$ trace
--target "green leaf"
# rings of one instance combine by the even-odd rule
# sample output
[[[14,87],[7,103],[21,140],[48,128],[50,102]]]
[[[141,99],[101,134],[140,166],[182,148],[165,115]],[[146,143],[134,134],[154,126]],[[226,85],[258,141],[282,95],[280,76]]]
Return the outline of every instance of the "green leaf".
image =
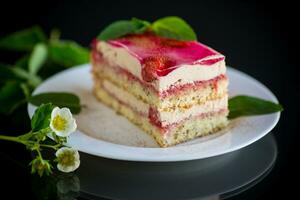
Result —
[[[80,101],[79,97],[74,94],[70,93],[62,92],[51,92],[49,93],[43,93],[35,95],[29,98],[29,102],[33,104],[34,105],[38,106],[44,103],[50,103],[50,102],[54,105],[60,107],[68,107],[74,115],[80,112],[81,108]]]
[[[25,69],[27,70],[28,68],[29,59],[29,55],[26,55],[17,60],[16,61],[14,64],[14,66],[16,66],[20,68]]]
[[[149,22],[144,21],[136,18],[131,19],[133,20],[122,20],[116,21],[109,25],[99,34],[97,38],[100,40],[104,41],[121,37],[131,33],[139,33],[144,32],[147,27],[149,26]]]
[[[41,82],[40,78],[35,75],[29,74],[25,69],[21,68],[15,66],[3,65],[0,64],[0,81],[4,82],[9,80],[18,81],[16,80],[20,81],[25,80],[30,82],[39,83]]]
[[[25,103],[26,102],[22,90],[18,81],[7,81],[0,89],[0,112],[6,114],[10,114],[23,103]]]
[[[26,99],[28,99],[30,96],[32,91],[30,86],[29,85],[25,83],[21,83],[20,86]]]
[[[24,30],[13,33],[0,39],[0,49],[14,50],[17,51],[28,51],[32,50],[35,45],[36,44],[40,42],[46,42],[47,38],[46,36],[40,27],[36,26],[32,27]]]
[[[9,80],[13,80],[17,78],[17,77],[13,71],[12,70],[12,66],[0,63],[0,82],[4,82]]]
[[[189,41],[193,40],[197,40],[197,37],[193,29],[182,19],[178,17],[174,16],[171,16],[159,19],[152,24],[152,30],[158,35],[164,37],[180,40],[185,40]]]
[[[12,70],[17,77],[23,79],[23,80],[27,80],[29,84],[33,87],[34,87],[38,86],[41,82],[42,81],[40,77],[38,75],[32,74],[31,74],[25,70],[21,68],[17,67],[13,67]]]
[[[55,107],[52,103],[49,103],[45,104],[41,104],[35,111],[33,117],[32,115],[31,124],[32,131],[36,131],[49,127],[51,117],[51,113],[54,107]]]
[[[273,102],[254,97],[250,96],[240,95],[242,96],[236,96],[229,99],[229,110],[230,112],[228,117],[231,119],[243,116],[258,115],[267,114],[282,111],[283,107],[279,104],[273,103]]]
[[[191,27],[182,19],[178,17],[174,16],[169,16],[156,21],[151,24],[150,22],[136,18],[132,18],[131,20],[122,20],[116,21],[107,26],[98,36],[97,38],[104,41],[117,38],[124,36],[128,34],[135,33],[137,34],[146,32],[147,30],[152,31],[156,34],[163,37],[171,38],[181,40],[186,40],[190,41],[193,40],[197,40],[197,36]]]
[[[35,45],[33,50],[30,56],[28,65],[29,71],[30,74],[34,74],[35,76],[39,70],[45,62],[47,58],[47,47],[46,45],[42,43],[39,43]]]
[[[146,30],[150,28],[151,24],[150,22],[136,18],[132,18],[131,21],[134,25],[135,24],[136,27],[138,27],[137,31],[136,29],[134,33],[142,33],[146,31]]]
[[[88,49],[83,47],[76,43],[71,41],[54,41],[49,44],[49,56],[51,60],[52,61],[58,64],[62,65],[66,67],[71,67],[77,65],[83,64],[89,62],[89,51]]]

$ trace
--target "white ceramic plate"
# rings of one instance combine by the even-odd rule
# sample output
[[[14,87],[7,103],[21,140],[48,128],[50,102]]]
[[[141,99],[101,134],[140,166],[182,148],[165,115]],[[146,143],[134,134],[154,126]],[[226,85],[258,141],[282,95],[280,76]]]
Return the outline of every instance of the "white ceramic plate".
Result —
[[[214,135],[196,139],[182,144],[167,148],[159,148],[153,139],[134,125],[129,122],[126,118],[116,114],[113,110],[105,106],[96,100],[92,93],[92,79],[90,73],[90,65],[86,64],[63,71],[43,82],[34,92],[34,94],[53,91],[65,91],[75,93],[80,97],[81,103],[85,105],[80,114],[76,116],[78,126],[78,130],[70,136],[67,144],[80,151],[98,156],[115,159],[137,161],[159,161],[163,162],[172,161],[180,161],[198,159],[210,157],[233,151],[244,147],[256,141],[268,133],[275,126],[279,119],[280,113],[240,118],[232,121],[227,129]],[[263,85],[251,77],[237,70],[228,67],[228,74],[230,82],[229,88],[230,96],[241,94],[251,95],[277,102],[276,97]],[[36,107],[28,104],[28,111],[31,117]]]

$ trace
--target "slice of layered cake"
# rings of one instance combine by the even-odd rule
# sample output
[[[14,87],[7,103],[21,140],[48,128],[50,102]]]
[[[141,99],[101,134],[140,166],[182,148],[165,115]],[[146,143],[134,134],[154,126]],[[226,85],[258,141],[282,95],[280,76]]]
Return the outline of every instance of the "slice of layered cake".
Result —
[[[146,132],[154,137],[157,142],[161,147],[165,147],[173,145],[215,132],[227,125],[228,103],[228,94],[227,92],[228,80],[226,76],[226,68],[223,55],[212,49],[196,41],[183,41],[161,37],[150,33],[145,33],[141,34],[131,34],[115,39],[104,41],[96,40],[94,43],[91,56],[92,68],[92,72],[94,80],[94,93],[99,100],[112,108],[138,126]]]

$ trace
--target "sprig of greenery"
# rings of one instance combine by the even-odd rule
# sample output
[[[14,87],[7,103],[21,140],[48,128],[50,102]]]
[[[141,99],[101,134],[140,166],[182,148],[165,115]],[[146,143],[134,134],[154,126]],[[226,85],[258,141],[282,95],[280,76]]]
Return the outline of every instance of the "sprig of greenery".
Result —
[[[13,33],[0,39],[0,49],[14,51],[24,52],[24,56],[17,60],[12,64],[0,63],[0,114],[16,116],[19,114],[15,110],[22,106],[25,107],[25,103],[29,102],[39,107],[36,110],[31,120],[31,131],[25,134],[17,136],[0,135],[0,140],[6,140],[16,142],[25,145],[27,149],[35,153],[35,157],[30,163],[32,173],[36,173],[40,175],[48,174],[52,173],[54,162],[59,162],[65,159],[55,160],[46,160],[43,156],[43,149],[60,150],[60,159],[66,155],[71,156],[77,152],[67,147],[67,151],[72,153],[64,153],[65,149],[64,145],[67,141],[67,137],[63,137],[54,129],[50,127],[51,119],[51,115],[55,106],[64,107],[69,107],[74,114],[79,112],[81,108],[79,99],[76,95],[68,93],[44,93],[31,96],[32,91],[42,82],[42,80],[63,69],[88,62],[88,58],[89,50],[72,41],[68,41],[60,40],[60,32],[56,30],[51,31],[49,40],[46,35],[40,27],[36,26]],[[47,136],[51,136],[55,141],[47,139]],[[66,163],[58,163],[60,167],[66,165]],[[76,169],[72,166],[71,169]]]
[[[176,16],[169,16],[157,20],[151,23],[147,21],[136,18],[132,18],[131,20],[122,20],[116,21],[112,23],[103,29],[97,38],[104,41],[118,38],[124,36],[128,34],[140,34],[146,32],[152,32],[160,36],[180,40],[187,40],[185,41],[193,40],[197,40],[197,37],[194,31],[188,23],[181,18]]]
[[[64,163],[63,155],[65,154],[61,153],[60,154],[61,159],[52,161],[44,159],[42,152],[45,148],[51,149],[56,151],[61,152],[66,149],[69,151],[77,153],[76,151],[70,148],[64,147],[67,141],[67,136],[73,132],[73,131],[67,133],[66,137],[63,137],[58,134],[55,120],[60,119],[65,116],[59,114],[57,111],[59,108],[54,106],[52,103],[42,104],[36,109],[34,114],[31,119],[31,126],[32,130],[25,134],[16,137],[12,136],[0,135],[0,140],[4,140],[16,142],[25,145],[28,150],[35,152],[36,156],[30,163],[32,173],[36,173],[43,177],[44,174],[48,175],[52,173],[53,165],[54,162],[57,161],[59,166],[63,165],[64,166],[68,164],[69,169],[75,170],[79,166],[79,160],[77,158],[77,164],[78,166],[74,167],[71,165],[74,163]],[[70,126],[69,121],[75,119],[69,118],[65,118],[59,123],[65,123],[64,126]],[[50,143],[46,141],[47,136],[53,136],[55,142]],[[68,156],[73,156],[69,152]],[[76,129],[76,125],[72,130]],[[59,116],[58,119],[54,117]]]
[[[29,100],[32,92],[42,81],[42,80],[63,69],[85,63],[89,62],[89,50],[73,41],[60,40],[60,32],[56,29],[51,32],[49,40],[46,35],[40,27],[35,26],[30,28],[13,33],[0,39],[0,49],[14,51],[19,51],[27,53],[14,63],[10,64],[0,63],[0,114],[10,115],[18,108]]]

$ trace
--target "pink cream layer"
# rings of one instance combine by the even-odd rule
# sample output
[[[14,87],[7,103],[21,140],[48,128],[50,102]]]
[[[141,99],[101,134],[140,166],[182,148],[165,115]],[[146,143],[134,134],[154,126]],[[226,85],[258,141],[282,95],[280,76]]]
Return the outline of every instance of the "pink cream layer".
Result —
[[[93,49],[91,53],[91,57],[92,63],[98,67],[105,67],[113,69],[116,73],[116,74],[120,74],[126,76],[129,81],[136,82],[141,85],[141,87],[147,88],[155,94],[156,94],[162,99],[167,97],[171,95],[180,95],[180,93],[184,93],[186,91],[191,89],[196,90],[200,89],[209,85],[212,84],[217,91],[217,83],[222,80],[226,80],[228,79],[226,75],[222,74],[212,79],[205,81],[196,81],[192,83],[182,84],[184,85],[172,86],[168,88],[168,89],[161,92],[157,91],[153,86],[153,85],[147,82],[142,81],[128,71],[123,68],[116,66],[111,66],[106,63],[103,59],[101,55],[97,50]]]

